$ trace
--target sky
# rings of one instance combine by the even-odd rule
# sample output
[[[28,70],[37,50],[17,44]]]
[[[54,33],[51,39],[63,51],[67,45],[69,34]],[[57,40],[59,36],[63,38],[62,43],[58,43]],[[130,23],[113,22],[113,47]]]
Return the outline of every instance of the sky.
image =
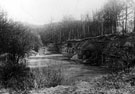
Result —
[[[95,11],[101,8],[106,1],[107,0],[0,0],[0,7],[6,12],[7,12],[8,17],[16,21],[18,21],[25,22],[30,24],[41,25],[46,24],[52,22],[56,22],[61,21],[63,17],[68,16],[70,16],[76,19],[80,19],[81,17],[81,15],[91,14]]]

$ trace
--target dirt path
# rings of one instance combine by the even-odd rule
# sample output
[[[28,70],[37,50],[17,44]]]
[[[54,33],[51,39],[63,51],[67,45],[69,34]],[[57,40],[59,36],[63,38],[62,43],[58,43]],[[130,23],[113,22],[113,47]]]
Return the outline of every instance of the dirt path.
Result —
[[[61,67],[62,68],[62,72],[65,77],[66,78],[70,81],[65,81],[67,82],[66,84],[76,81],[80,80],[84,80],[87,81],[95,78],[96,77],[106,74],[107,74],[107,71],[105,69],[98,67],[93,66],[89,66],[82,64],[76,62],[70,61],[65,60],[65,58],[64,56],[62,60],[62,55],[58,54],[60,55],[55,54],[57,55],[50,55],[46,56],[34,57],[36,58],[32,57],[33,58],[29,59],[29,65],[31,68],[40,67],[52,66],[55,65],[54,67],[58,68],[57,67],[57,65]]]

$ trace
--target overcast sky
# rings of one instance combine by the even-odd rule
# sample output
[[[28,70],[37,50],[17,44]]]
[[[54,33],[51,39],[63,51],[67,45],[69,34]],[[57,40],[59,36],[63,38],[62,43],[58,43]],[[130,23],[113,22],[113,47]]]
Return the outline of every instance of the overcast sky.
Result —
[[[97,10],[102,7],[106,0],[0,0],[0,6],[7,12],[8,16],[16,21],[26,22],[28,23],[40,25],[43,24],[50,23],[51,21],[54,22],[60,21],[63,17],[64,16],[71,16],[77,19],[80,19],[81,17],[81,15],[90,14],[94,11]]]

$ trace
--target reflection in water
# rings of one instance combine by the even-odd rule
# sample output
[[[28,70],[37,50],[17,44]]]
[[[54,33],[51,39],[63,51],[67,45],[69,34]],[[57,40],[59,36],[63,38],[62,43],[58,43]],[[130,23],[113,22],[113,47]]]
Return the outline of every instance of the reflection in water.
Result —
[[[69,62],[61,60],[49,59],[45,58],[47,59],[29,59],[28,62],[28,66],[32,68],[39,67],[45,67],[53,65],[57,65],[62,64],[69,63]]]

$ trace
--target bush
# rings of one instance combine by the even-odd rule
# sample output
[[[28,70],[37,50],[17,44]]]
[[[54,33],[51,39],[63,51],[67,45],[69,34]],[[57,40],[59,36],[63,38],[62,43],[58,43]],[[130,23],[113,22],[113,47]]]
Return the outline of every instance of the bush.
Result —
[[[114,71],[119,71],[127,69],[129,69],[129,68],[134,66],[135,65],[134,61],[135,57],[135,50],[134,45],[132,41],[125,37],[123,38],[118,38],[110,42],[106,48],[103,53],[105,54],[105,62],[107,66],[111,69],[116,70]],[[129,44],[131,45],[126,45]]]
[[[50,87],[54,87],[58,85],[61,85],[63,80],[64,80],[64,77],[62,75],[61,68],[56,68],[49,66],[48,67],[38,68],[31,69],[31,70],[35,77],[35,88],[39,88]]]
[[[58,46],[58,45],[51,43],[53,44],[49,44],[48,47],[48,51],[50,51],[52,53],[59,53],[60,51],[59,47]]]
[[[29,68],[28,67],[27,68],[25,64],[21,63],[20,64],[18,63],[14,63],[10,61],[7,62],[6,61],[4,65],[0,67],[0,80],[1,88],[10,89],[14,91],[26,91],[31,89],[34,88],[34,82],[33,84],[34,77],[32,73],[31,73]]]
[[[58,85],[61,85],[64,79],[64,77],[62,75],[61,69],[58,65],[57,67],[51,66],[41,68],[37,68],[31,69],[26,66],[26,64],[22,63],[14,63],[11,61],[7,61],[9,62],[3,62],[3,63],[0,67],[0,86],[1,90],[3,88],[11,90],[11,92],[25,92],[27,94],[28,91],[33,89],[40,88],[50,87],[54,87]]]
[[[108,90],[109,89],[117,89],[124,88],[124,87],[126,84],[122,77],[120,75],[114,74],[109,74],[111,75],[104,76],[100,79],[98,81],[100,82],[97,83],[97,87],[101,87],[102,89],[102,87]]]
[[[133,72],[126,73],[123,71],[121,71],[121,72],[110,74],[107,75],[97,79],[94,81],[95,85],[94,87],[95,89],[98,88],[99,90],[103,90],[104,92],[108,92],[104,94],[134,94],[135,84],[134,85],[135,81],[134,79],[135,75]],[[111,93],[112,92],[114,93]]]

